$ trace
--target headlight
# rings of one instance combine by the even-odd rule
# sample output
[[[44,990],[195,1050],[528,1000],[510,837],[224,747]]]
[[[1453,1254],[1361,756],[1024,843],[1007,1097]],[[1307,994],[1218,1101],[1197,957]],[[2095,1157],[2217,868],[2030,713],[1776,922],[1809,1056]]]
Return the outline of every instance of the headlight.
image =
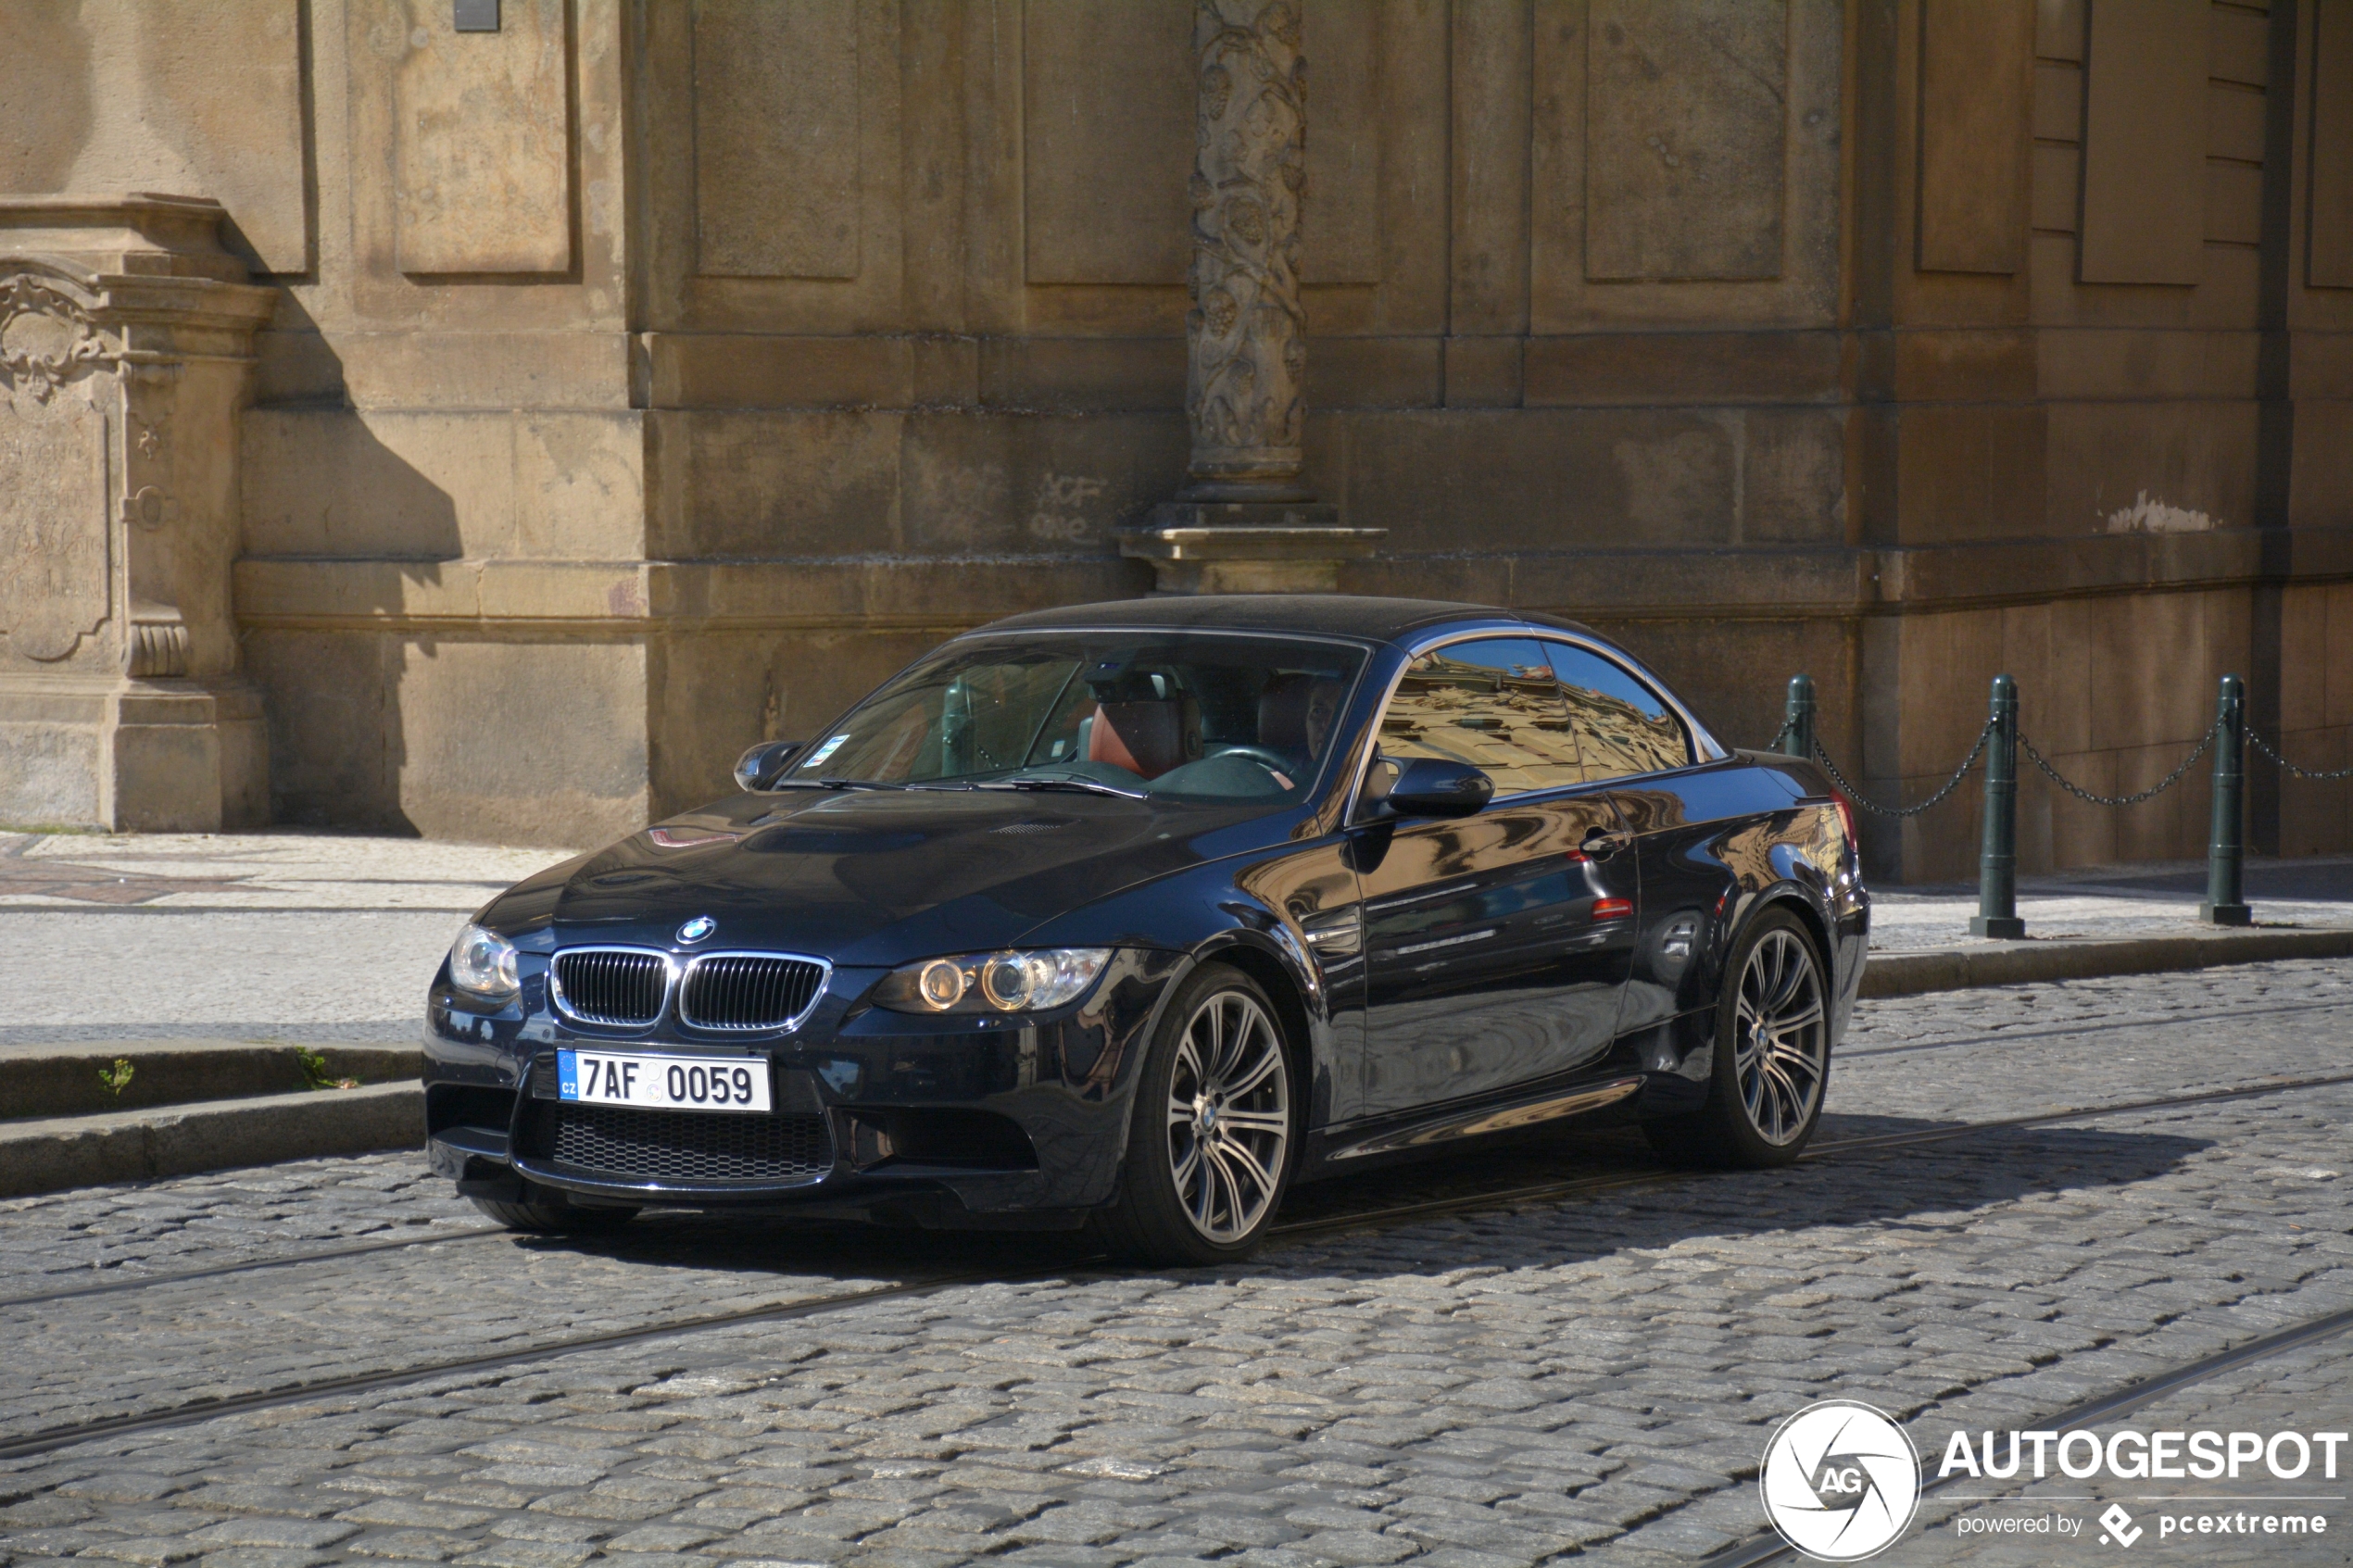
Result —
[[[519,988],[516,949],[509,941],[484,928],[471,923],[464,928],[451,948],[448,960],[452,983],[460,989],[484,997],[502,999],[514,996]]]
[[[1113,949],[1067,948],[1016,951],[930,960],[904,966],[887,974],[875,992],[877,1005],[898,1011],[914,1013],[999,1013],[1051,1010],[1076,1000],[1094,983],[1110,959]]]

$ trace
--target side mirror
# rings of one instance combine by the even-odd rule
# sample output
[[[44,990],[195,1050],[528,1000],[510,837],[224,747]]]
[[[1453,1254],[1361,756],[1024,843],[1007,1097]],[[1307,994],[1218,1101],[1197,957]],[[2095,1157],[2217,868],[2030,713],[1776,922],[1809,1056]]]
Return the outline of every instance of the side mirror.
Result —
[[[776,781],[804,743],[771,741],[754,745],[740,756],[734,769],[734,778],[739,788],[751,793],[765,790]]]
[[[1425,758],[1406,760],[1380,803],[1385,814],[1392,817],[1456,818],[1476,814],[1489,804],[1493,795],[1493,783],[1483,771],[1467,764],[1445,759]]]

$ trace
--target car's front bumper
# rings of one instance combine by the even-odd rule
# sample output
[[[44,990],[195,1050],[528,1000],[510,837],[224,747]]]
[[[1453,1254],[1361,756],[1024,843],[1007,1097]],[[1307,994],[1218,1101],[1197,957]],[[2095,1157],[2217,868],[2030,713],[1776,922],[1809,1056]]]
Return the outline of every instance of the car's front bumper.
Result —
[[[669,1025],[644,1031],[588,1031],[566,1025],[528,981],[515,1005],[483,1013],[438,982],[429,998],[425,1075],[430,1161],[469,1195],[519,1201],[535,1185],[586,1201],[647,1206],[774,1208],[940,1225],[1057,1225],[1115,1198],[1136,1073],[1161,1001],[1186,962],[1177,953],[1124,949],[1082,1002],[1036,1018],[917,1018],[858,1005],[875,977],[839,971],[812,1017],[793,1034],[744,1042],[713,1039]],[[556,1098],[555,1053],[564,1048],[696,1054],[769,1064],[774,1111],[613,1114]]]

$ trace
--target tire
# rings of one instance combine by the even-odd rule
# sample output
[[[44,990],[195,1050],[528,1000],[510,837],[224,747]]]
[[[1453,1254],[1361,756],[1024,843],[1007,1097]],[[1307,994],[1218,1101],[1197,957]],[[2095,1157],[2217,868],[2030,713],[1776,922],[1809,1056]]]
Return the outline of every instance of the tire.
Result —
[[[1187,977],[1172,998],[1140,1070],[1117,1201],[1093,1218],[1097,1238],[1127,1261],[1155,1267],[1207,1266],[1246,1259],[1265,1236],[1298,1162],[1300,1104],[1294,1063],[1274,1007],[1264,989],[1248,975],[1225,964],[1208,963]]]
[[[635,1208],[578,1207],[558,1201],[510,1202],[477,1197],[469,1199],[480,1211],[508,1229],[527,1233],[578,1235],[603,1234],[616,1231],[635,1218],[638,1211]],[[533,1192],[546,1189],[525,1188]]]
[[[1674,1163],[1729,1169],[1783,1167],[1798,1159],[1818,1124],[1830,1063],[1829,978],[1819,949],[1804,923],[1788,909],[1768,909],[1752,922],[1733,947],[1718,1005],[1714,1060],[1707,1098],[1698,1111],[1644,1124],[1653,1148]]]

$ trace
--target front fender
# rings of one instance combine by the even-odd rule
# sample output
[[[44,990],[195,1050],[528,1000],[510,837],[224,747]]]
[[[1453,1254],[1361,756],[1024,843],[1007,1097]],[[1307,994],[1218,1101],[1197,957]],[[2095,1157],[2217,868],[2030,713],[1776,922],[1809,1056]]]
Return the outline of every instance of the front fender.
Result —
[[[1357,1094],[1363,1000],[1361,954],[1321,953],[1307,941],[1303,925],[1328,912],[1353,910],[1358,897],[1354,875],[1340,860],[1340,841],[1336,838],[1202,866],[1121,893],[1044,923],[1023,936],[1024,946],[1133,946],[1184,954],[1186,970],[1170,978],[1171,994],[1194,966],[1215,960],[1240,967],[1266,989],[1297,1051],[1311,1128],[1353,1113]]]

